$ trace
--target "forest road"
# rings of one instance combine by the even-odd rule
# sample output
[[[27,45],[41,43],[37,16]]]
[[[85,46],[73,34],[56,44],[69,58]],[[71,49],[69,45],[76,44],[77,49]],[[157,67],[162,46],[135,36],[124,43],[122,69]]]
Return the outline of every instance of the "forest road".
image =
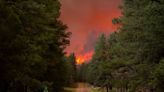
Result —
[[[78,83],[77,87],[75,92],[91,92],[91,86],[89,84],[85,83]]]

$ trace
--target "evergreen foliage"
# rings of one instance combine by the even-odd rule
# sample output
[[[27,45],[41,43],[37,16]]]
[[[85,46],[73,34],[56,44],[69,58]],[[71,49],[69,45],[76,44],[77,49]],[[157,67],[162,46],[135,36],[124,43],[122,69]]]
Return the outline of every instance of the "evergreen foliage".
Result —
[[[97,44],[95,48],[95,53],[93,56],[92,61],[88,66],[88,70],[87,74],[89,78],[87,81],[98,86],[102,86],[108,84],[107,88],[107,92],[108,92],[109,88],[114,90],[114,88],[116,92],[164,92],[163,86],[164,84],[163,79],[163,75],[164,71],[163,68],[164,46],[164,9],[164,0],[123,0],[123,5],[121,8],[122,12],[122,16],[119,18],[115,18],[112,23],[116,24],[121,25],[117,32],[112,34],[104,40],[106,42],[103,42],[101,36],[98,40]],[[104,45],[105,49],[102,49]]]
[[[1,64],[0,71],[0,92],[42,92],[46,85],[48,88],[49,92],[58,92],[62,88],[65,81],[65,78],[64,78],[66,70],[64,69],[65,63],[63,59],[64,55],[64,51],[65,47],[69,44],[69,37],[70,33],[65,30],[67,28],[58,18],[60,14],[59,10],[60,8],[60,4],[58,0],[0,0],[0,66]]]

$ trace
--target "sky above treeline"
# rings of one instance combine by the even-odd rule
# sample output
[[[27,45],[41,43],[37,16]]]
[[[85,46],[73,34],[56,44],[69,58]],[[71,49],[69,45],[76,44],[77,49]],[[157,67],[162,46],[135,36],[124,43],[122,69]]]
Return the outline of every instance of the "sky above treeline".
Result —
[[[85,62],[83,61],[87,61],[92,58],[91,57],[93,53],[96,40],[99,34],[102,33],[109,34],[117,30],[116,25],[115,27],[112,23],[112,19],[120,16],[121,14],[120,9],[118,8],[121,4],[121,0],[60,0],[62,5],[61,10],[61,14],[60,18],[63,22],[65,24],[68,26],[68,31],[72,32],[71,39],[70,38],[71,42],[70,45],[66,50],[66,51],[68,54],[74,52],[76,55],[79,62],[80,63]]]

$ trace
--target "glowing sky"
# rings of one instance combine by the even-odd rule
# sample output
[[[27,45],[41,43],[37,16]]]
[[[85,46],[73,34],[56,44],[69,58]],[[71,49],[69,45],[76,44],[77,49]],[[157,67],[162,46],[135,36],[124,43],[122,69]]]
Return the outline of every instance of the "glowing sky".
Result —
[[[78,56],[76,57],[81,58],[90,59],[93,53],[93,51],[96,39],[98,34],[102,33],[102,32],[106,33],[110,33],[114,31],[116,31],[116,27],[112,25],[112,19],[121,15],[118,7],[121,3],[121,0],[60,0],[62,5],[61,10],[61,15],[60,19],[68,26],[68,31],[71,31],[72,33],[70,46],[68,47],[66,51],[69,53],[73,52]]]

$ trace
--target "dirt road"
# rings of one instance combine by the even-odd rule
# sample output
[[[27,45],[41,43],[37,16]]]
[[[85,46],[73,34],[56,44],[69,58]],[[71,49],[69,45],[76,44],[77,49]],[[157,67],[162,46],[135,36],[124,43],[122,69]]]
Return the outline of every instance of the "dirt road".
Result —
[[[78,83],[78,85],[75,92],[91,92],[91,88],[89,84],[83,83]]]
[[[72,88],[68,87],[69,88],[66,87],[64,92],[92,92],[92,89],[90,85],[86,83],[77,83],[77,87],[76,88]]]

